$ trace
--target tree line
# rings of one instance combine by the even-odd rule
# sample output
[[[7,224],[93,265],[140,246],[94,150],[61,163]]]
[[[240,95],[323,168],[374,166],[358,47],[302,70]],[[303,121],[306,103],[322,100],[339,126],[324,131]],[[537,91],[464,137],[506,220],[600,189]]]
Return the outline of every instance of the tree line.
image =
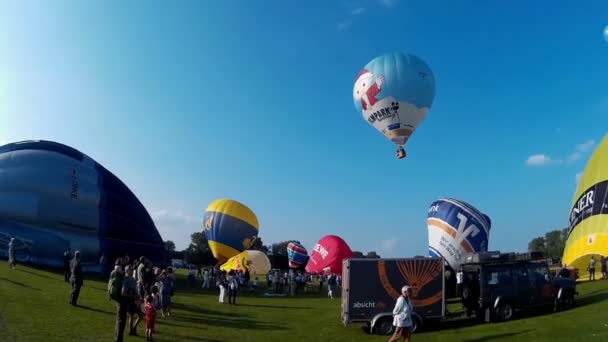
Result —
[[[204,233],[200,232],[196,232],[191,235],[191,241],[188,247],[182,251],[177,251],[174,241],[169,240],[164,242],[166,250],[170,253],[172,259],[180,259],[185,261],[186,263],[198,266],[208,266],[215,265],[216,261],[212,253]],[[262,240],[259,236],[248,250],[258,250],[264,253],[269,257],[270,261],[274,268],[287,269],[288,267],[287,245],[291,242],[301,243],[296,240],[291,240],[279,242],[268,245],[264,245]],[[376,251],[371,251],[366,254],[358,251],[354,251],[354,258],[382,258]]]
[[[565,246],[566,241],[568,237],[568,228],[563,228],[565,229],[555,230],[548,232],[543,236],[536,237],[529,242],[528,247],[528,252],[540,252],[544,253],[547,258],[556,259],[561,259]]]

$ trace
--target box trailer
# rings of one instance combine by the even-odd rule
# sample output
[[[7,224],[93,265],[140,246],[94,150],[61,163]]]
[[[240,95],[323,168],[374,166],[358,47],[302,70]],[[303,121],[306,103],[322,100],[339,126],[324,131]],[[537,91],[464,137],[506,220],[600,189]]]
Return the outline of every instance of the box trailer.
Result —
[[[401,293],[401,288],[405,285],[412,287],[412,302],[414,309],[414,331],[422,326],[426,320],[445,318],[446,310],[445,285],[444,275],[445,269],[443,259],[429,258],[407,258],[403,259],[348,259],[343,261],[342,288],[342,320],[345,325],[353,323],[365,323],[369,325],[370,333],[386,335],[393,332],[393,317],[392,313],[396,300]]]

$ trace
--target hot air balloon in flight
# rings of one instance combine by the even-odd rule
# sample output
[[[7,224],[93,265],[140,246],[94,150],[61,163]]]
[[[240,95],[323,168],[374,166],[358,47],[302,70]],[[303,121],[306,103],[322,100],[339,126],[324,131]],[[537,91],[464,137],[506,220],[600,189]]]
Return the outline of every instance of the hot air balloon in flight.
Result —
[[[290,242],[287,247],[288,262],[290,268],[298,268],[307,263],[309,258],[307,251],[304,246],[296,242]]]
[[[565,265],[579,269],[582,278],[586,278],[590,275],[588,268],[592,255],[599,267],[601,257],[608,257],[608,135],[606,135],[589,160],[580,179],[575,193],[573,197],[569,218],[568,235],[563,254],[562,261]],[[597,267],[598,274],[601,269]]]
[[[112,265],[115,259],[127,254],[133,257],[145,256],[155,263],[169,263],[170,259],[162,239],[145,207],[124,183],[108,170],[85,154],[71,147],[51,141],[36,140],[18,142],[0,146],[0,255],[6,255],[8,240],[15,238],[17,260],[24,262],[63,268],[63,254],[68,247],[80,251],[84,270],[88,272],[104,271],[101,259]]]
[[[255,250],[247,250],[234,256],[221,266],[220,269],[226,271],[235,270],[239,270],[243,272],[249,270],[250,274],[254,275],[267,274],[271,269],[271,264],[269,258],[263,252]]]
[[[319,240],[313,249],[305,269],[307,273],[324,274],[342,274],[342,263],[344,259],[353,258],[353,252],[343,239],[334,235],[327,235]]]
[[[214,257],[221,263],[225,262],[230,258],[249,248],[258,236],[259,228],[259,224],[256,216],[253,211],[243,204],[234,200],[226,199],[219,199],[214,201],[208,206],[204,215],[204,232]]]
[[[452,270],[457,271],[467,255],[471,253],[487,251],[491,224],[490,218],[469,204],[460,200],[449,198],[443,198],[433,202],[428,212],[427,220],[429,245],[429,254],[433,257],[443,257]]]
[[[353,91],[354,102],[357,110],[361,111],[365,120],[388,139],[398,146],[397,158],[405,158],[405,152],[403,148],[430,110],[435,96],[435,81],[433,73],[424,61],[417,56],[403,52],[395,52],[376,57],[371,61],[360,71],[355,80]]]

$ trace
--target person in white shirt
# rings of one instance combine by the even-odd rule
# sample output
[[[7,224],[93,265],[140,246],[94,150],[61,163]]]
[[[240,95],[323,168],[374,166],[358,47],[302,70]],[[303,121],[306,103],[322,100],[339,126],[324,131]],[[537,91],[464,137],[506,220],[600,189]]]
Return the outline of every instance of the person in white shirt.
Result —
[[[205,271],[203,273],[203,281],[202,288],[210,289],[209,288],[209,272],[206,268]]]
[[[389,341],[390,342],[394,342],[398,341],[400,337],[403,337],[405,342],[411,342],[411,330],[413,326],[413,321],[412,317],[413,311],[413,307],[410,299],[411,289],[409,286],[402,286],[402,295],[398,298],[393,311],[394,320],[393,321],[393,326],[395,326],[395,332]]]

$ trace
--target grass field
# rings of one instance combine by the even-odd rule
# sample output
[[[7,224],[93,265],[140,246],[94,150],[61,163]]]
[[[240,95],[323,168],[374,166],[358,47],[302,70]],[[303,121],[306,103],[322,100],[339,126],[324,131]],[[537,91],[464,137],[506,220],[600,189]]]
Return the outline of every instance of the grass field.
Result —
[[[242,295],[238,299],[238,306],[220,305],[215,291],[205,291],[188,285],[184,279],[180,279],[174,300],[173,318],[159,318],[156,341],[387,341],[387,337],[367,335],[360,324],[346,328],[340,322],[340,299],[330,300],[323,296],[309,295],[293,298],[272,298]],[[105,280],[85,280],[80,299],[80,308],[68,305],[69,285],[63,282],[63,276],[55,272],[19,265],[16,270],[10,270],[5,261],[0,261],[0,341],[112,341],[115,319],[115,305],[107,300]],[[467,341],[471,342],[492,341],[608,341],[608,280],[578,285],[577,307],[569,311],[554,314],[540,313],[525,316],[508,323],[475,324],[470,320],[461,320],[444,323],[439,330],[422,332],[414,335],[413,341]],[[143,341],[143,325],[139,325],[139,337],[125,336],[125,341]]]

